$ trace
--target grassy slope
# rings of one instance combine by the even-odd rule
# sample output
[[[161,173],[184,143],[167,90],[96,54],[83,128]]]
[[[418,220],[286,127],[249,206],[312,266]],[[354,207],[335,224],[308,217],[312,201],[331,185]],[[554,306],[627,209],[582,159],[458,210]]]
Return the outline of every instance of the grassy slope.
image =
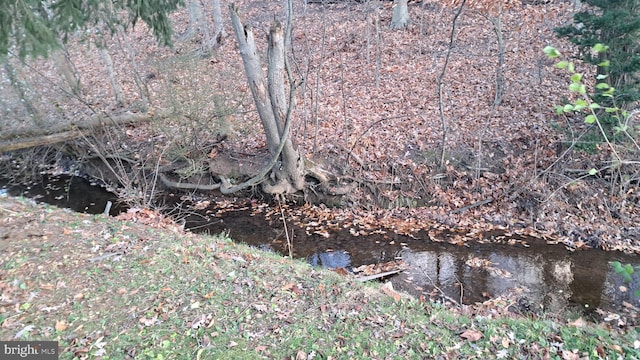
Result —
[[[141,359],[370,358],[576,358],[597,358],[598,354],[613,358],[640,358],[640,345],[635,328],[626,333],[590,325],[572,326],[548,321],[479,316],[471,317],[389,291],[382,291],[378,285],[365,285],[324,270],[314,269],[299,261],[292,261],[232,242],[223,236],[210,237],[183,233],[175,229],[74,213],[21,200],[0,197],[0,249],[4,255],[0,261],[0,340],[9,340],[22,331],[23,339],[58,340],[64,350],[61,358]],[[159,219],[147,219],[149,223],[160,223]]]

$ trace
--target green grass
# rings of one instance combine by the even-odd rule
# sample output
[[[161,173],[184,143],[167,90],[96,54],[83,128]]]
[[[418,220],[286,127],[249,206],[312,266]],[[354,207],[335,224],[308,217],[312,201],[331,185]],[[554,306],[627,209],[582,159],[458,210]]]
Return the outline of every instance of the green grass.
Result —
[[[235,244],[225,237],[186,234],[98,217],[67,213],[67,217],[75,219],[73,233],[64,235],[65,221],[58,224],[57,246],[29,255],[29,262],[20,261],[31,247],[24,239],[5,239],[1,250],[14,257],[1,261],[0,268],[6,269],[2,279],[3,301],[11,301],[13,305],[2,304],[0,339],[11,339],[28,324],[35,327],[21,339],[58,340],[63,350],[60,359],[291,359],[302,358],[329,359],[441,359],[544,358],[559,359],[576,357],[594,359],[603,354],[608,358],[640,359],[640,345],[636,329],[612,329],[592,324],[576,327],[546,319],[480,316],[403,296],[397,300],[380,292],[378,284],[365,284],[246,246]],[[94,262],[86,260],[98,256],[117,237],[128,247],[119,250],[123,255]],[[25,217],[61,217],[35,207]],[[467,333],[482,335],[479,339],[464,338]],[[54,221],[47,221],[49,233],[53,231]]]

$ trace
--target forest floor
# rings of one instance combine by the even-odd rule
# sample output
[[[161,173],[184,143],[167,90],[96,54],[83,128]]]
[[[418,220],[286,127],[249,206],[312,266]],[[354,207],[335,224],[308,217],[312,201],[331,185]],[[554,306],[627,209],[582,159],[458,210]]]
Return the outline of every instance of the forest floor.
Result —
[[[125,213],[117,218],[100,215],[89,215],[35,203],[30,200],[0,196],[0,323],[0,339],[58,341],[61,359],[297,359],[502,359],[525,358],[549,359],[640,358],[636,309],[626,314],[610,314],[606,321],[594,325],[577,314],[565,314],[560,318],[521,312],[516,297],[506,295],[472,306],[449,308],[399,293],[387,284],[365,284],[333,272],[235,243],[221,235],[215,237],[184,232],[170,219],[149,210]]]
[[[380,218],[396,218],[418,223],[439,223],[468,230],[521,229],[558,240],[574,248],[598,248],[640,253],[640,212],[635,165],[612,169],[610,149],[587,138],[589,128],[580,117],[557,116],[552,108],[570,96],[567,75],[544,56],[542,49],[551,44],[569,56],[574,52],[568,42],[554,37],[553,28],[569,23],[575,10],[568,1],[506,9],[500,18],[505,56],[503,90],[495,107],[498,48],[495,33],[497,15],[469,7],[462,12],[443,82],[442,99],[437,91],[449,46],[454,8],[435,2],[412,3],[409,8],[413,23],[406,31],[390,31],[391,4],[386,2],[317,4],[294,3],[291,64],[298,82],[292,139],[311,164],[319,164],[344,185],[355,184],[351,192],[337,201],[336,218],[370,212],[381,213]],[[89,46],[99,35],[84,35],[68,45],[68,55],[80,77],[83,93],[81,98],[70,97],[58,79],[54,66],[44,59],[15,65],[16,71],[34,90],[32,101],[43,114],[41,129],[67,122],[77,123],[100,114],[115,116],[147,111],[172,115],[134,126],[111,128],[58,148],[56,158],[70,153],[90,159],[103,155],[150,169],[165,168],[179,162],[184,165],[173,173],[185,179],[217,169],[237,172],[246,167],[259,168],[266,153],[264,135],[253,104],[232,30],[228,25],[221,46],[209,54],[201,54],[202,35],[183,41],[189,21],[186,9],[173,15],[177,41],[172,48],[159,47],[142,23],[125,37],[121,33],[106,42],[127,101],[124,107],[116,104],[99,53]],[[244,1],[237,4],[247,25],[253,27],[260,51],[266,52],[265,35],[274,18],[282,19],[281,3]],[[3,116],[2,133],[11,134],[35,126],[10,92],[4,98]],[[128,200],[140,178],[112,179],[131,183],[124,198]],[[148,93],[150,111],[141,106],[143,91]],[[623,155],[638,156],[621,145],[617,149]],[[594,71],[577,61],[577,71]],[[591,168],[602,169],[594,176],[587,175]]]

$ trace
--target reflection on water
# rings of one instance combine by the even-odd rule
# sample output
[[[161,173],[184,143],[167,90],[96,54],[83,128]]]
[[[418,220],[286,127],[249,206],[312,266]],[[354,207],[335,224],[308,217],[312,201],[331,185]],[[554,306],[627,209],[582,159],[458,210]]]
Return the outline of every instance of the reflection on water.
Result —
[[[469,247],[431,242],[425,233],[419,234],[414,238],[388,233],[381,235],[353,236],[347,229],[331,232],[329,237],[306,233],[305,229],[289,224],[289,229],[292,233],[293,251],[295,257],[305,259],[313,266],[348,269],[362,265],[390,261],[400,257],[410,268],[391,279],[395,288],[416,295],[429,294],[436,287],[452,299],[459,299],[462,293],[464,303],[470,304],[505,294],[514,288],[523,288],[530,304],[548,310],[564,309],[568,306],[576,306],[614,310],[619,308],[624,300],[640,307],[640,299],[632,298],[632,293],[640,287],[640,276],[636,275],[632,284],[625,284],[609,265],[611,261],[640,265],[638,257],[598,250],[570,252],[560,245],[547,245],[536,239],[527,239],[530,247],[526,248],[501,244],[469,244]],[[186,216],[186,227],[213,234],[225,232],[235,240],[288,255],[287,241],[280,223],[271,223],[262,216],[246,210],[224,212],[220,215]],[[472,259],[487,260],[493,269],[473,267],[466,263]],[[625,285],[629,290],[623,293],[618,289]]]
[[[40,202],[46,203],[74,210],[74,211],[95,214],[101,213],[105,210],[107,202],[111,202],[113,205],[110,209],[110,215],[116,215],[120,212],[126,210],[125,206],[120,205],[117,196],[92,182],[82,177],[62,175],[53,175],[43,174],[40,182],[25,185],[2,187],[2,183],[0,178],[0,192],[6,193],[12,196],[23,196],[32,198]]]
[[[349,255],[346,251],[337,251],[335,252],[331,252],[315,253],[308,258],[308,261],[312,266],[317,267],[319,266],[332,269],[337,268],[347,268],[351,266],[351,259]]]
[[[438,251],[414,251],[407,249],[401,253],[402,259],[409,264],[410,268],[392,280],[394,285],[416,295],[427,293],[436,287],[455,300],[462,298],[466,304],[505,294],[514,288],[523,288],[530,303],[545,309],[553,311],[576,305],[592,308],[615,308],[624,301],[640,306],[640,300],[632,296],[633,292],[640,288],[640,282],[637,275],[632,284],[625,284],[608,264],[606,253],[596,251],[573,253],[557,251],[537,252],[531,249],[510,248],[498,249],[482,246],[474,250]],[[489,260],[499,272],[468,266],[467,262],[474,257]],[[624,292],[618,290],[623,286],[628,289]],[[407,282],[416,286],[407,287]]]

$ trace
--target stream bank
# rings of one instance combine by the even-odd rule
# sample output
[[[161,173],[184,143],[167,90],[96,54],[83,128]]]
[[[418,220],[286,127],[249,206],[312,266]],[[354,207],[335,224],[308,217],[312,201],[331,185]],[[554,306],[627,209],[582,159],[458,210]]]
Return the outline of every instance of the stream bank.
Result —
[[[566,246],[528,235],[523,231],[495,231],[483,233],[466,233],[435,225],[411,232],[401,232],[402,222],[393,228],[374,228],[360,220],[323,218],[306,207],[286,207],[250,200],[227,199],[195,201],[193,196],[167,193],[162,199],[161,208],[190,231],[214,234],[224,233],[237,241],[286,256],[290,254],[313,265],[347,272],[375,267],[379,264],[397,264],[404,270],[389,279],[395,288],[416,296],[454,304],[475,304],[516,293],[519,300],[513,311],[534,313],[572,311],[591,313],[598,311],[624,311],[625,304],[640,308],[640,299],[633,297],[632,293],[640,288],[640,277],[636,275],[631,283],[625,283],[609,264],[614,261],[640,266],[639,258],[627,254],[597,250],[568,250]],[[90,213],[102,213],[107,203],[112,201],[111,216],[128,209],[119,204],[116,197],[96,184],[82,178],[64,176],[48,177],[42,183],[5,189],[8,194],[32,197],[38,201]]]

